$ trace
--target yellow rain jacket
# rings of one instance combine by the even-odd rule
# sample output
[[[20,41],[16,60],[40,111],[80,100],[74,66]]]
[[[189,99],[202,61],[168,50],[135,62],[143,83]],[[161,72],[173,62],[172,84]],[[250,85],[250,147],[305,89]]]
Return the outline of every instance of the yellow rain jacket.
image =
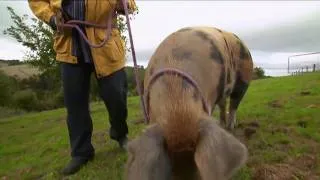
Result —
[[[123,40],[120,35],[120,31],[116,28],[112,28],[111,36],[108,41],[103,47],[99,48],[91,48],[92,58],[94,65],[98,78],[110,75],[112,73],[124,67],[125,65],[125,45]],[[109,16],[110,11],[116,7],[118,0],[86,0],[85,3],[86,7],[85,14],[86,21],[92,22],[98,24],[106,24]],[[71,34],[62,34],[54,33],[54,49],[56,53],[56,57],[57,61],[71,63],[75,64],[78,62],[77,57],[72,55],[72,38]],[[57,13],[61,9],[61,5],[63,0],[28,0],[31,9],[35,15],[37,17],[44,22],[49,23],[51,17]],[[91,27],[87,27],[85,28],[88,40],[94,44],[100,44],[103,40],[105,36],[106,29],[102,29]],[[137,9],[134,0],[128,0],[128,9],[132,12]],[[116,23],[116,18],[112,20]]]

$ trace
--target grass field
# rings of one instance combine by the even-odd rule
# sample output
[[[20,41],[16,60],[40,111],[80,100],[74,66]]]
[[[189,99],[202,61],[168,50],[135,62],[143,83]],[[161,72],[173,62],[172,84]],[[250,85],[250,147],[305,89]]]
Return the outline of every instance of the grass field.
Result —
[[[233,179],[237,180],[256,179],[262,180],[267,179],[281,180],[290,179],[320,179],[320,73],[312,73],[301,76],[274,78],[253,81],[248,92],[240,106],[237,118],[240,124],[234,134],[248,146],[250,156],[247,165],[236,174]],[[64,108],[51,111],[36,113],[32,113],[20,116],[0,119],[0,178],[5,179],[62,179],[57,171],[69,161],[69,148],[67,131],[65,122],[66,114]],[[95,103],[90,105],[94,124],[93,144],[96,150],[96,159],[77,174],[67,179],[99,179],[116,180],[123,179],[124,164],[127,158],[126,153],[118,149],[117,144],[109,139],[107,131],[109,126],[105,106],[101,103]],[[134,124],[135,120],[142,117],[138,98],[134,97],[128,99],[129,113],[128,123],[130,130],[130,138],[137,136],[143,128],[144,124]]]

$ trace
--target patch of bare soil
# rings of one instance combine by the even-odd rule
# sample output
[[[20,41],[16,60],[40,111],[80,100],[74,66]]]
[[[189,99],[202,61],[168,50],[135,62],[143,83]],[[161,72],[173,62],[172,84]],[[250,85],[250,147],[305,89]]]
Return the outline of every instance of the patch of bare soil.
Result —
[[[239,123],[238,127],[235,129],[234,134],[235,134],[237,138],[238,137],[243,140],[249,140],[257,131],[257,130],[260,126],[259,122],[257,121],[250,121],[252,122],[243,123]]]
[[[97,131],[99,132],[95,132],[92,137],[94,142],[97,144],[103,144],[107,143],[106,136],[106,132],[102,131]]]
[[[283,102],[279,100],[274,100],[270,102],[269,103],[268,105],[273,108],[282,108],[284,106],[284,102]]]
[[[304,120],[299,120],[297,123],[298,126],[304,128],[306,128],[308,124],[308,121]]]
[[[312,93],[309,91],[304,90],[306,91],[302,91],[301,90],[300,95],[304,96],[309,95]]]
[[[61,117],[53,118],[49,118],[44,121],[49,122],[51,123],[52,122],[56,123],[54,122],[65,123],[66,119],[66,116],[59,116]]]
[[[258,166],[255,170],[253,175],[253,179],[256,180],[290,180],[298,178],[296,177],[301,177],[301,175],[299,171],[294,167],[291,166],[287,164],[279,164],[273,165],[263,164],[265,165]]]
[[[239,123],[238,128],[250,127],[255,128],[259,128],[260,126],[259,122],[255,120],[250,122],[244,123]]]
[[[250,121],[252,122],[248,122],[244,123],[244,122],[238,124],[238,125],[232,132],[233,135],[237,138],[243,143],[246,145],[247,145],[248,141],[256,134],[260,126],[260,124],[256,121]]]
[[[265,164],[261,165],[254,169],[253,179],[260,180],[284,180],[299,179],[312,180],[319,179],[320,177],[316,175],[313,171],[315,168],[317,163],[317,159],[315,156],[311,155],[303,155],[299,157],[291,160],[286,163],[276,164]]]
[[[291,161],[290,164],[291,164],[300,169],[305,171],[309,171],[314,169],[315,167],[316,169],[317,161],[318,161],[316,157],[315,156],[306,154],[306,155],[301,156]]]
[[[311,104],[306,107],[308,108],[320,108],[320,104]]]
[[[317,156],[318,151],[320,148],[320,144],[310,139],[306,139],[301,137],[296,134],[294,127],[270,127],[266,129],[268,129],[272,134],[281,133],[286,134],[293,139],[298,143],[308,148],[307,152],[302,155],[298,157],[293,157],[287,156],[283,159],[277,163],[267,164],[260,164],[260,159],[253,160],[254,156],[249,159],[255,163],[250,163],[249,167],[253,170],[253,180],[292,180],[296,179],[311,180],[320,180],[320,174],[316,174],[317,166],[320,162]],[[252,135],[258,131],[259,125],[258,121],[254,121],[247,123],[241,123],[235,131],[235,135],[243,142],[246,144]],[[295,143],[291,143],[291,141],[285,139],[272,146],[273,151],[286,152],[295,147]],[[298,125],[305,128],[308,124],[303,121]]]
[[[271,128],[271,134],[280,133],[288,134],[293,131],[293,128],[291,127],[273,127],[275,128]]]
[[[245,128],[244,131],[244,135],[246,139],[250,139],[252,136],[252,135],[256,133],[256,129],[251,127],[247,127],[249,128]]]
[[[253,169],[252,180],[292,180],[296,179],[311,180],[320,180],[320,174],[317,174],[317,166],[320,162],[317,158],[318,151],[320,148],[320,144],[313,140],[304,138],[298,135],[294,127],[281,127],[279,126],[275,127],[271,126],[266,129],[273,134],[282,133],[288,135],[289,139],[284,139],[275,144],[272,145],[272,149],[277,153],[283,152],[285,156],[280,161],[269,164],[261,164],[261,161],[258,156],[252,156],[248,163],[249,167]],[[247,144],[249,139],[258,131],[260,126],[259,122],[255,121],[244,123],[240,123],[234,132],[235,136],[240,139],[243,143]],[[285,155],[289,150],[294,148],[297,144],[301,145],[307,148],[307,151],[299,157],[292,157]],[[307,127],[308,123],[301,121],[302,122],[297,122],[299,126],[303,127]],[[264,144],[261,140],[262,147],[265,148],[269,145],[268,144]],[[251,147],[251,150],[256,150],[260,151],[255,147]],[[294,139],[294,143],[290,142]]]
[[[144,118],[139,118],[132,121],[134,122],[132,123],[136,124],[140,124],[144,123]]]
[[[19,169],[17,170],[17,174],[21,175],[29,173],[33,170],[31,167],[27,167],[29,168],[25,168]]]
[[[59,152],[60,155],[64,156],[68,156],[69,154],[69,149],[60,149]]]

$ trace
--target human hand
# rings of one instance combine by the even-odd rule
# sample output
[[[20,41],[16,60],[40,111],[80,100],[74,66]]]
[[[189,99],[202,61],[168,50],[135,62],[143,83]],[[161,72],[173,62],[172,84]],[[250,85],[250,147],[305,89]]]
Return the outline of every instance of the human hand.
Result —
[[[118,0],[116,7],[116,11],[121,14],[125,14],[125,10],[123,5],[123,1],[122,3],[123,0]],[[129,4],[127,1],[126,4],[127,8],[129,5]]]
[[[62,26],[65,22],[65,18],[59,10],[57,13],[50,18],[50,20],[49,24],[51,28],[55,31],[60,34],[65,34],[69,29],[68,27],[64,27]]]
[[[51,17],[49,22],[49,26],[53,29],[52,30],[56,31],[57,29],[56,16],[54,15],[52,16]]]

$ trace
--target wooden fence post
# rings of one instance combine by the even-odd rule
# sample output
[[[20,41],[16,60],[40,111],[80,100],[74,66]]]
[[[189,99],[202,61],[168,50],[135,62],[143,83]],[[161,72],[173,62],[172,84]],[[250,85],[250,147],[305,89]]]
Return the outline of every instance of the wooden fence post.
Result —
[[[313,72],[315,72],[316,66],[316,64],[313,64]]]

